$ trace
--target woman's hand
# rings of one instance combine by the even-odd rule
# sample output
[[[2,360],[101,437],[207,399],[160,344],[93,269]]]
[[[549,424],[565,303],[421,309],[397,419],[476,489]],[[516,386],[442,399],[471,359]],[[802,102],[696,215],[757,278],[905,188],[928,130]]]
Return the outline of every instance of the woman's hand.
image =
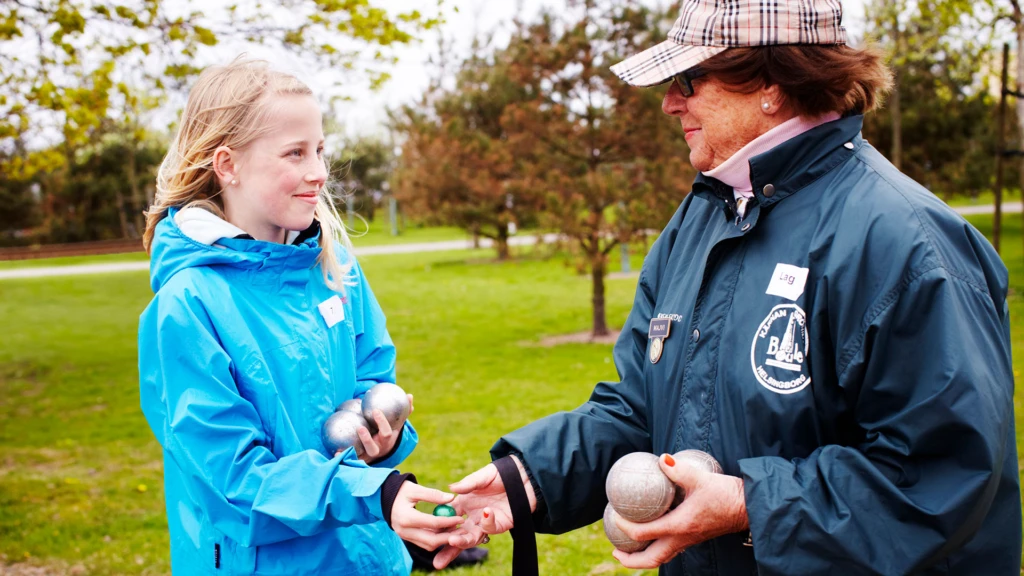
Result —
[[[742,479],[710,472],[683,464],[677,465],[672,456],[665,454],[659,460],[662,471],[674,482],[685,490],[685,498],[679,506],[660,518],[646,523],[634,523],[619,517],[617,524],[626,535],[637,541],[655,541],[641,552],[629,553],[616,550],[612,553],[626,568],[655,568],[669,561],[688,547],[725,534],[747,530],[749,526]]]
[[[490,535],[505,533],[513,527],[513,518],[505,487],[496,466],[489,464],[450,486],[451,490],[459,495],[452,504],[458,513],[468,515],[465,524],[459,529],[453,532],[447,542],[448,546],[438,552],[434,560],[434,569],[440,570],[453,560],[461,551],[488,541]],[[515,455],[511,456],[518,467],[532,512],[536,510],[537,504],[535,492],[523,465]]]
[[[447,544],[450,536],[449,531],[465,521],[461,516],[449,517],[434,516],[415,510],[416,503],[421,501],[436,504],[448,504],[455,498],[455,494],[450,494],[434,489],[424,487],[406,480],[399,490],[392,505],[390,522],[393,529],[402,539],[413,543],[427,550],[433,550]]]

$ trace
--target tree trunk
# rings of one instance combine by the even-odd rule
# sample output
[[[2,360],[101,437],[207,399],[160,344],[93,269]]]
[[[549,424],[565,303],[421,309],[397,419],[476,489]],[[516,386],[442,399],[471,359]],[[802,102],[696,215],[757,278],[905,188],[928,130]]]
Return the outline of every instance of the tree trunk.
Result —
[[[892,125],[892,137],[891,156],[890,160],[897,169],[901,171],[902,141],[902,118],[900,92],[900,75],[898,67],[894,67],[893,89],[890,96],[889,106]],[[893,34],[894,46],[897,53],[901,50],[899,25],[897,12],[893,19]]]
[[[119,188],[115,188],[115,200],[118,213],[121,235],[122,238],[131,238],[129,230],[128,220],[125,208],[124,198]]]
[[[902,141],[902,120],[899,81],[900,75],[898,71],[894,71],[894,87],[890,95],[889,105],[892,127],[892,142],[890,156],[890,160],[897,169],[901,171]]]
[[[141,191],[138,183],[137,168],[137,149],[139,142],[134,138],[128,140],[128,177],[130,186],[133,218],[133,226],[130,232],[124,222],[121,230],[124,238],[139,238],[144,228],[142,218],[143,200]],[[123,203],[120,193],[118,193],[119,211],[124,212]]]
[[[497,231],[495,242],[495,248],[496,246],[499,261],[509,260],[508,231],[507,227],[502,226],[499,224]]]
[[[1019,5],[1014,1],[1014,17],[1017,39],[1016,70],[1016,89],[1019,93],[1024,87],[1024,16],[1019,9]],[[1017,118],[1021,140],[1024,141],[1024,98],[1016,97]],[[1022,199],[1024,199],[1024,156],[1021,156],[1020,173],[1020,188],[1022,192]],[[1017,148],[1024,148],[1024,146],[1018,144]]]
[[[604,279],[606,271],[606,256],[599,251],[601,250],[595,250],[595,252],[589,255],[591,267],[592,283],[592,298],[593,324],[592,337],[598,337],[608,335],[608,330],[606,322],[605,301],[605,286]]]

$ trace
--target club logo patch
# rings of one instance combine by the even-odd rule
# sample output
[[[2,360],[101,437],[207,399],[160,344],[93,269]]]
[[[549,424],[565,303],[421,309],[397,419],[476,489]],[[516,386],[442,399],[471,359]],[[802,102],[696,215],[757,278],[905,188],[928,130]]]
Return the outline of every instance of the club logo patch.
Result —
[[[776,305],[760,325],[753,339],[751,353],[752,366],[755,377],[761,385],[776,393],[787,394],[798,392],[810,384],[811,380],[806,364],[808,352],[809,340],[805,312],[795,304]]]

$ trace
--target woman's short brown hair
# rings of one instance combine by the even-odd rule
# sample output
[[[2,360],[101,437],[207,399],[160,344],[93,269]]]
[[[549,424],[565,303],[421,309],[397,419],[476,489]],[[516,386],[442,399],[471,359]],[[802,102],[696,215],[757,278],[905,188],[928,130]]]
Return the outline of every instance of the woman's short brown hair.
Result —
[[[814,117],[830,112],[867,112],[880,106],[882,96],[892,88],[892,73],[884,63],[882,53],[875,47],[856,49],[843,45],[779,45],[759,47],[741,47],[728,49],[700,64],[699,68],[737,92],[750,93],[766,86],[778,85],[787,99],[787,103],[798,115]]]

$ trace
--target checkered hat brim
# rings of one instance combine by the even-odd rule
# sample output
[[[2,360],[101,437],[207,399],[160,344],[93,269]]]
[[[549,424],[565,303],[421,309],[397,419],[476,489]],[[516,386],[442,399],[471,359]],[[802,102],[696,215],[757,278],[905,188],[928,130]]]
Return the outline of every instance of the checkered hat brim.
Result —
[[[666,41],[632,56],[611,67],[612,72],[631,85],[645,87],[664,83],[674,75],[698,65],[705,60],[731,47],[749,47],[792,44],[810,44],[829,45],[846,44],[846,32],[842,24],[842,6],[839,0],[686,0],[683,4],[680,16],[669,33]]]

